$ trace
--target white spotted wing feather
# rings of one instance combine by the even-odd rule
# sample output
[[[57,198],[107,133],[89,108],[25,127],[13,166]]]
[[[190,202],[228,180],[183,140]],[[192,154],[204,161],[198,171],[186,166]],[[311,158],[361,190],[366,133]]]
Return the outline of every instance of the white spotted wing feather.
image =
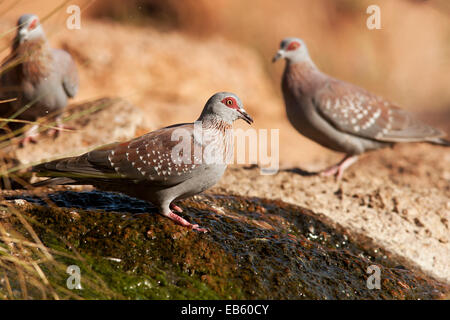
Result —
[[[415,118],[408,112],[399,108],[388,101],[361,88],[351,84],[334,79],[330,79],[323,87],[316,92],[313,101],[314,105],[321,116],[327,120],[334,127],[339,130],[353,135],[384,142],[406,142],[421,141],[443,136],[442,132],[432,127],[427,125]]]

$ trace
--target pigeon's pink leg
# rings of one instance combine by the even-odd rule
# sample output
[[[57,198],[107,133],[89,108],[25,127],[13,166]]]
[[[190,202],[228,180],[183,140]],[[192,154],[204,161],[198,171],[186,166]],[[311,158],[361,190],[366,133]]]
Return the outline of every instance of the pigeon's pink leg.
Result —
[[[330,167],[320,172],[321,177],[322,176],[328,176],[335,175],[338,180],[342,178],[344,171],[358,160],[358,156],[354,156],[346,155],[343,160],[342,160],[337,164]]]
[[[35,143],[37,142],[37,138],[39,135],[38,129],[38,125],[34,125],[24,133],[24,139],[23,137],[20,141],[19,139],[19,145],[22,147],[31,142],[31,143]]]
[[[66,130],[75,130],[75,128],[63,124],[59,118],[56,120],[56,124],[55,128],[49,129],[47,132],[48,136],[53,137],[55,138],[59,136],[60,132]]]
[[[192,224],[183,218],[179,216],[171,211],[170,211],[167,213],[162,214],[175,222],[180,225],[185,227],[190,228],[197,231],[206,233],[209,230],[199,227],[199,225],[197,224]]]
[[[183,211],[180,207],[172,203],[170,205],[170,209],[172,209],[180,213],[184,212]]]

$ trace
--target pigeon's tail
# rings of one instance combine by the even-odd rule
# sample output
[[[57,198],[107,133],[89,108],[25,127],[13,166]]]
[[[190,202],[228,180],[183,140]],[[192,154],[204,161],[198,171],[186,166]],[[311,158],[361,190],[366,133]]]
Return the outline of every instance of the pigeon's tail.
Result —
[[[57,169],[58,167],[74,158],[63,158],[65,159],[60,159],[49,162],[43,163],[33,166],[31,171],[36,172],[38,177],[47,177],[48,179],[31,184],[34,187],[51,186],[58,185],[77,184],[77,180],[76,180],[69,176],[71,174]]]
[[[450,141],[446,139],[442,138],[436,138],[432,140],[427,141],[432,144],[439,145],[443,146],[450,147]]]
[[[51,178],[41,181],[37,182],[32,184],[33,187],[38,187],[47,186],[58,185],[75,184],[78,182],[75,180],[70,178],[64,177],[54,177],[56,178]]]

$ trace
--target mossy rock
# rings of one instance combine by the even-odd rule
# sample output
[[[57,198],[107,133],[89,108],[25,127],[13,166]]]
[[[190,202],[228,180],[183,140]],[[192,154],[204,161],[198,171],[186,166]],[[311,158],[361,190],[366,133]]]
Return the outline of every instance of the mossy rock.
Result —
[[[71,258],[58,255],[54,256],[63,266],[78,265],[81,269],[81,283],[84,289],[75,291],[78,298],[137,299],[431,299],[442,298],[449,290],[448,286],[425,275],[409,263],[376,246],[365,236],[350,234],[324,217],[302,208],[279,201],[220,195],[201,195],[178,203],[184,210],[183,216],[209,230],[206,234],[186,229],[157,214],[155,208],[145,202],[114,193],[61,191],[45,194],[10,195],[8,205],[18,209],[30,224],[45,246],[71,255]],[[381,289],[369,289],[367,268],[372,265],[379,266],[381,273]],[[29,238],[27,231],[14,214],[0,219]],[[52,283],[58,283],[63,287],[68,275],[61,269]],[[61,296],[70,298],[63,289]],[[20,198],[28,201],[13,201]],[[85,274],[89,280],[83,281]]]

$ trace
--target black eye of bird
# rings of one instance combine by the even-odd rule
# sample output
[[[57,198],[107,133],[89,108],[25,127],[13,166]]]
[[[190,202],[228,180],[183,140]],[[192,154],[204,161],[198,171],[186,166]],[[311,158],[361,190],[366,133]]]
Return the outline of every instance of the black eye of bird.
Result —
[[[226,100],[228,101],[226,102],[228,105],[232,105],[234,103],[230,100]]]

